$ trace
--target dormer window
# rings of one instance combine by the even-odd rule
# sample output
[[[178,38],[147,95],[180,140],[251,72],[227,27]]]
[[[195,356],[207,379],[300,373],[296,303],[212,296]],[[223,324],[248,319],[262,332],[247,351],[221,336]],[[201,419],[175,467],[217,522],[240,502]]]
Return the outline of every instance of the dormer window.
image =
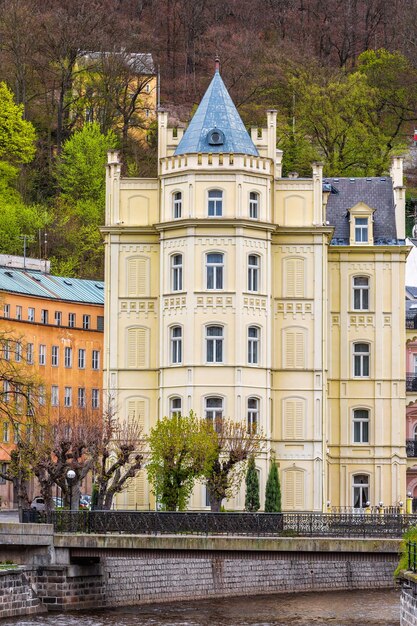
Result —
[[[374,209],[362,202],[360,202],[349,210],[350,217],[350,245],[354,246],[373,245],[373,217]]]
[[[361,218],[355,217],[355,243],[368,243],[368,218]]]
[[[209,145],[215,145],[213,146],[223,145],[224,143],[224,133],[220,130],[216,128],[210,130],[207,135],[207,141]]]

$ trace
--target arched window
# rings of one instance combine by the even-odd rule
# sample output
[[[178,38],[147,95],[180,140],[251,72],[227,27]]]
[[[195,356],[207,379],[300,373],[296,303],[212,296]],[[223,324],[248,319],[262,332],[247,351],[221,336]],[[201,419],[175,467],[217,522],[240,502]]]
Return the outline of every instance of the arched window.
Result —
[[[182,409],[182,401],[181,397],[174,397],[170,399],[170,416],[177,415],[177,416],[181,415]]]
[[[171,256],[171,273],[172,291],[181,291],[183,288],[183,258],[181,254],[176,254]]]
[[[216,189],[208,191],[208,216],[219,217],[217,216],[222,216],[223,200],[223,191]]]
[[[179,326],[175,326],[171,328],[171,362],[174,364],[178,364],[182,362],[182,328]]]
[[[353,443],[369,443],[369,411],[366,409],[355,409],[353,412]]]
[[[249,433],[256,433],[258,429],[259,419],[259,399],[255,398],[249,398],[247,404],[247,428]]]
[[[249,197],[249,217],[253,219],[258,219],[259,215],[259,194],[256,192],[250,192]]]
[[[248,291],[255,292],[259,292],[259,274],[260,260],[259,256],[255,255],[248,255]]]
[[[352,477],[353,501],[353,507],[357,509],[361,509],[366,507],[366,504],[369,500],[369,477],[366,475],[357,474]]]
[[[206,326],[206,359],[207,363],[223,363],[223,326]]]
[[[205,416],[207,420],[211,420],[213,422],[223,417],[223,399],[219,397],[208,397],[205,401]]]
[[[369,278],[364,276],[354,276],[353,279],[353,306],[354,310],[369,310]]]
[[[248,364],[259,364],[259,328],[255,326],[250,326],[248,329]]]
[[[220,253],[210,253],[206,255],[206,288],[212,290],[218,290],[223,289],[223,281],[224,259],[224,255]]]
[[[354,377],[369,377],[370,369],[370,348],[369,344],[365,343],[355,343],[353,348],[354,370]]]
[[[173,219],[177,219],[182,217],[182,193],[180,192],[175,192],[173,195],[172,201]]]
[[[417,440],[417,424],[416,424],[413,429],[413,438],[416,442]]]

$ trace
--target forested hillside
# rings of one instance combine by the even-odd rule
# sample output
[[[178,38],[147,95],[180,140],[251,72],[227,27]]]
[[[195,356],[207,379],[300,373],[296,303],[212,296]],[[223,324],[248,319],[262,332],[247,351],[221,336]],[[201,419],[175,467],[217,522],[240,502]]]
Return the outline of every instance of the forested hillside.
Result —
[[[26,234],[30,256],[49,256],[54,272],[85,277],[102,277],[103,253],[99,228],[104,218],[104,165],[108,148],[121,149],[125,173],[148,176],[156,173],[156,138],[154,117],[146,101],[153,67],[133,68],[130,53],[152,53],[155,69],[160,68],[160,104],[169,110],[173,123],[186,123],[212,77],[216,53],[220,56],[222,76],[247,126],[263,123],[266,108],[278,109],[278,144],[284,151],[284,170],[308,174],[312,159],[323,160],[326,174],[343,176],[378,175],[387,171],[390,155],[409,148],[417,114],[417,0],[175,0],[0,0],[0,252],[22,254],[22,236]],[[411,170],[408,181],[414,184]]]

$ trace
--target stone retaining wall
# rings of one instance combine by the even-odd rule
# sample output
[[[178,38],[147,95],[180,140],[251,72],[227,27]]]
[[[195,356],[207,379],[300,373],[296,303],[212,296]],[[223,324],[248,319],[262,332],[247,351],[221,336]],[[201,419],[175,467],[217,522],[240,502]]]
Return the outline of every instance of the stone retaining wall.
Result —
[[[180,553],[173,551],[159,552],[143,551],[125,554],[107,554],[102,559],[105,593],[105,604],[109,607],[157,602],[198,599],[199,598],[297,592],[389,588],[394,586],[393,574],[398,560],[396,555],[379,554],[267,553],[218,553],[204,554],[198,552]]]
[[[42,613],[47,610],[37,596],[34,587],[35,572],[28,568],[20,567],[16,569],[4,570],[0,570],[0,619],[10,617]]]
[[[417,626],[417,575],[410,572],[402,572],[401,577],[402,590],[401,591],[400,622],[400,626]]]
[[[37,591],[39,597],[48,610],[57,611],[74,610],[94,608],[99,608],[105,605],[105,593],[100,565],[95,564],[81,566],[77,565],[63,566],[58,565],[38,568],[36,581]]]

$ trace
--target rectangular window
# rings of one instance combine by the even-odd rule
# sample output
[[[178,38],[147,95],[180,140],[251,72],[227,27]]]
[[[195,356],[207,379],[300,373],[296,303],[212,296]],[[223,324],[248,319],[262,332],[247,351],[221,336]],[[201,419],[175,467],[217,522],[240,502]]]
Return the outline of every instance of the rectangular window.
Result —
[[[8,464],[6,463],[2,463],[0,467],[1,469],[2,474],[7,474],[8,468]],[[0,477],[0,484],[6,484],[6,478],[2,477]]]
[[[369,414],[368,410],[362,409],[356,409],[353,414],[353,425],[354,431],[353,436],[354,443],[369,443]]]
[[[99,408],[99,389],[92,388],[92,408],[95,409]]]
[[[86,404],[86,392],[85,388],[78,388],[78,407],[83,408],[85,408]]]
[[[65,347],[64,365],[65,365],[66,368],[71,368],[72,366],[72,348],[70,347]]]
[[[20,424],[16,423],[15,423],[13,425],[13,442],[15,443],[19,443],[20,439]]]
[[[46,403],[46,391],[44,386],[39,386],[38,391],[38,397],[39,405],[44,406]]]
[[[22,320],[22,306],[18,305],[16,307],[16,319],[18,320]]]
[[[366,277],[357,276],[353,278],[354,310],[369,310],[369,279]]]
[[[56,385],[52,385],[51,390],[51,405],[54,406],[58,406],[59,404],[59,387]]]
[[[68,325],[70,328],[74,328],[76,323],[76,314],[74,313],[69,313],[68,318]]]
[[[259,194],[255,192],[250,192],[249,207],[249,217],[253,219],[258,219]]]
[[[181,415],[182,409],[182,401],[180,397],[175,397],[170,399],[170,414],[171,416],[176,415]]]
[[[72,405],[72,388],[70,387],[65,387],[64,394],[64,406],[67,407],[71,407]]]
[[[223,328],[220,326],[210,326],[206,328],[206,359],[208,363],[223,363]]]
[[[83,317],[83,329],[90,329],[91,316],[89,315],[84,314]]]
[[[259,288],[259,257],[256,255],[249,255],[248,260],[248,291],[257,292]]]
[[[206,284],[208,290],[218,290],[223,289],[223,271],[224,267],[223,260],[223,254],[215,253],[207,254],[206,261]]]
[[[182,196],[181,192],[175,192],[173,196],[173,219],[177,219],[181,218],[182,212]]]
[[[55,325],[60,326],[62,325],[62,312],[58,311],[55,311]]]
[[[208,192],[208,216],[214,216],[212,217],[222,216],[223,196],[223,192],[220,190],[212,190]]]
[[[46,365],[46,345],[42,344],[40,344],[39,347],[39,365]]]
[[[3,386],[3,398],[5,403],[8,403],[10,400],[10,392],[11,386],[9,382],[8,381],[4,381]]]
[[[182,362],[182,328],[178,326],[171,328],[171,362],[174,364],[178,364]]]
[[[30,322],[34,322],[35,320],[35,309],[32,307],[28,307],[28,321]]]
[[[51,358],[51,362],[52,366],[58,366],[59,364],[59,346],[57,346],[53,345],[52,348]]]
[[[86,351],[85,349],[79,349],[78,352],[78,368],[81,369],[85,369]]]
[[[28,343],[26,349],[26,355],[27,363],[29,364],[33,364],[34,362],[34,344],[32,343]]]
[[[171,256],[172,285],[172,291],[181,291],[183,287],[182,282],[182,273],[183,269],[182,262],[182,256],[183,255],[180,254]]]
[[[97,350],[93,350],[92,353],[92,369],[95,370],[99,370],[100,366],[100,351]]]
[[[259,329],[256,327],[248,327],[248,363],[253,365],[254,364],[258,364],[259,352]]]
[[[41,323],[44,324],[48,324],[48,310],[41,309]]]
[[[4,340],[3,343],[3,356],[4,360],[9,361],[10,359],[10,344],[8,340]]]
[[[5,443],[9,443],[9,437],[10,439],[9,431],[9,422],[3,422],[3,442]]]
[[[4,318],[10,318],[10,304],[4,304],[3,307],[3,314]]]
[[[368,242],[368,218],[355,218],[355,242],[360,243]]]
[[[104,316],[97,316],[97,330],[100,331],[104,331]]]
[[[369,348],[369,344],[363,343],[355,343],[354,346],[354,377],[369,377],[369,363],[370,359]]]
[[[16,342],[15,347],[15,358],[16,362],[21,362],[22,360],[22,354],[23,350],[22,349],[22,345],[20,342]]]

